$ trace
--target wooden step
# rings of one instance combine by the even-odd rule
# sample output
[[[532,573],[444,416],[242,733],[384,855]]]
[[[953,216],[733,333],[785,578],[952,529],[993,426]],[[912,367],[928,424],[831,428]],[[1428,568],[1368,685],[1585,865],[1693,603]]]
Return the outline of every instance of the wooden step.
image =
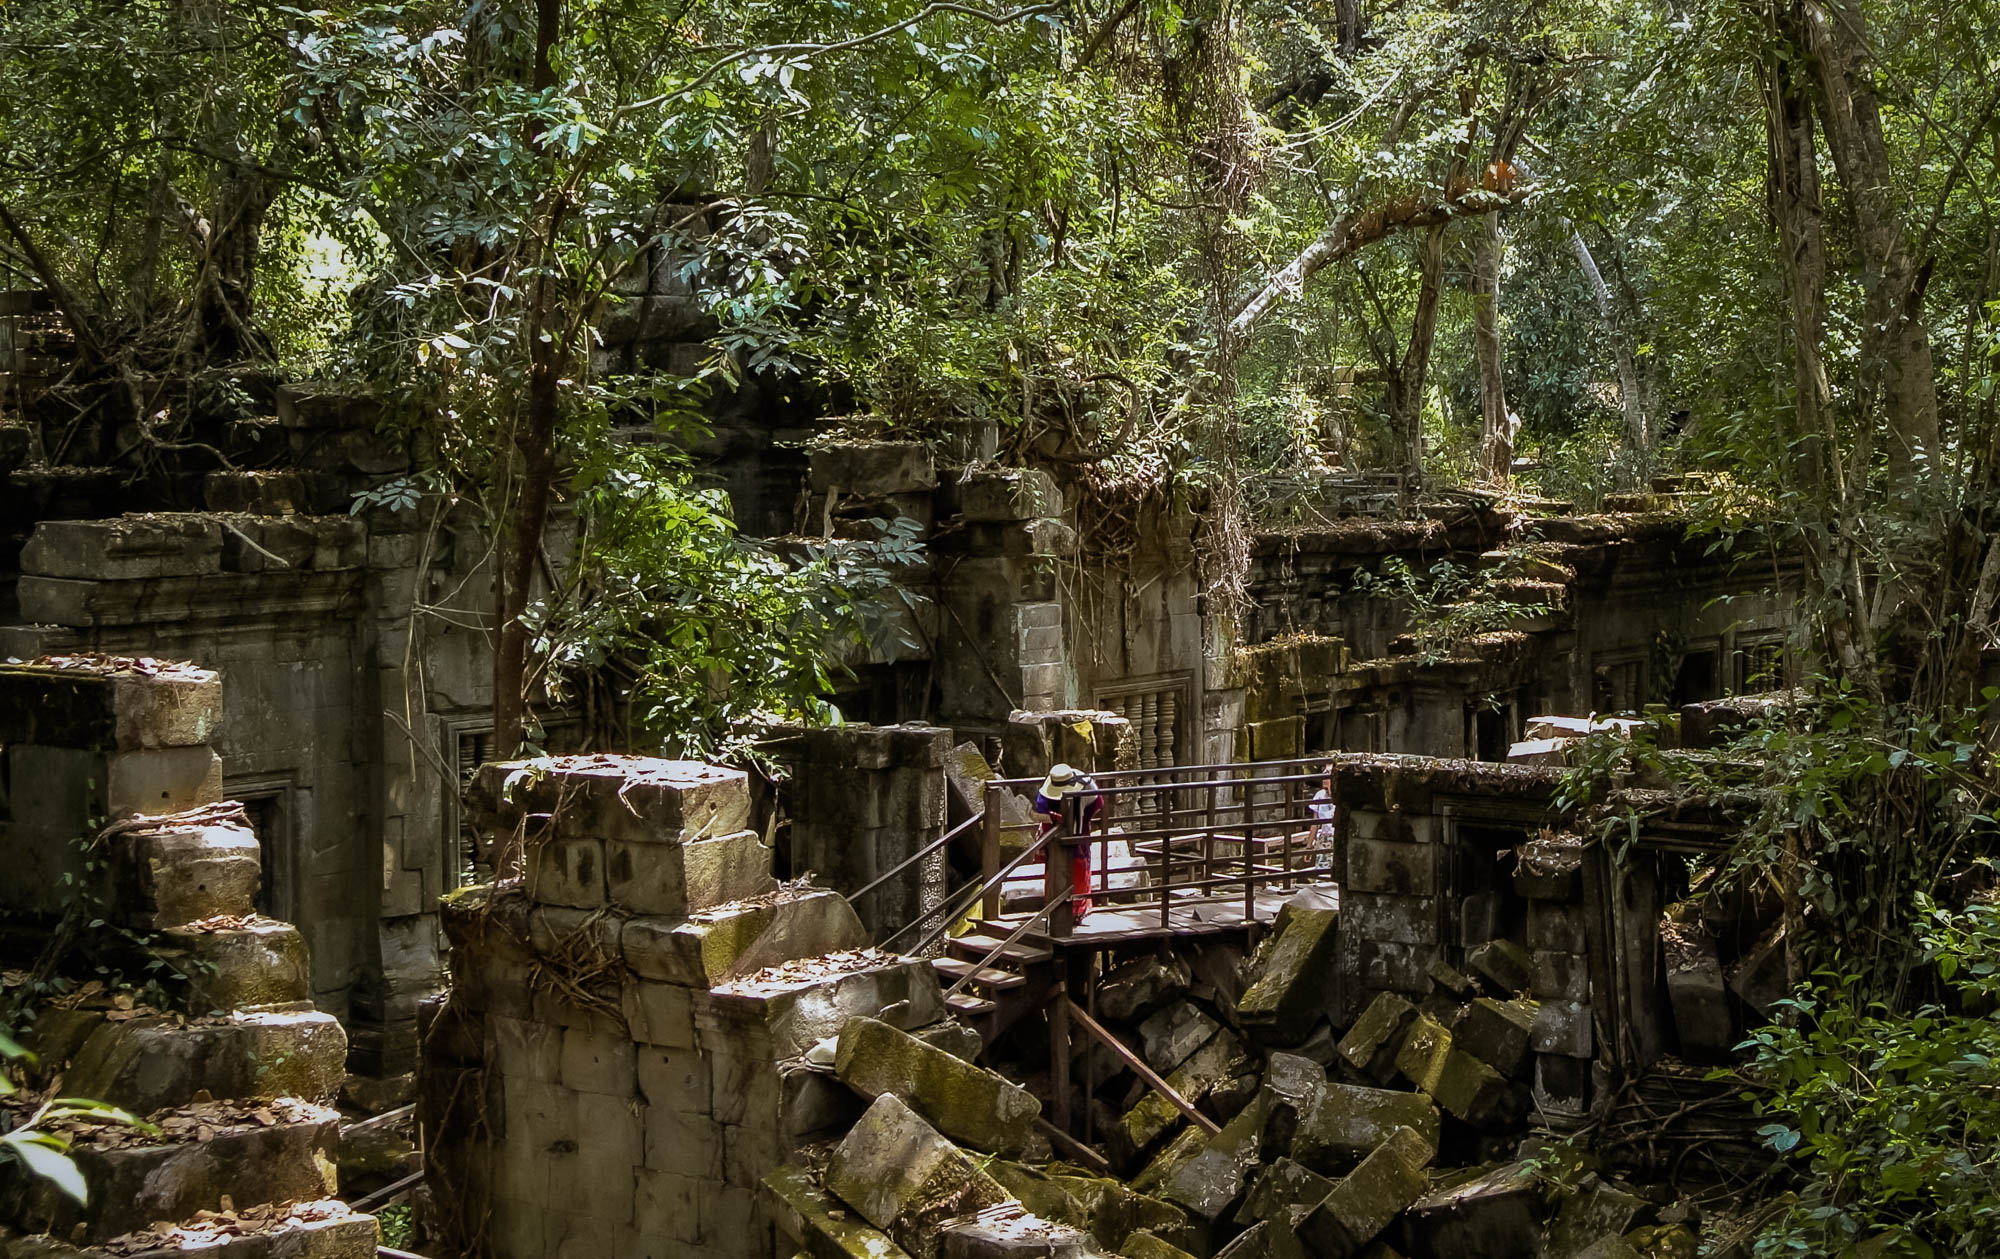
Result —
[[[997,1002],[963,993],[958,993],[947,997],[947,1005],[954,1014],[964,1018],[971,1018],[986,1015],[998,1009]]]
[[[934,958],[933,965],[941,974],[948,977],[954,982],[973,976],[970,982],[975,986],[987,989],[1006,989],[1020,987],[1026,984],[1026,977],[1018,973],[989,967],[976,969],[974,962],[953,958]]]
[[[948,947],[958,956],[976,961],[989,955],[1004,942],[1005,937],[974,933],[948,939]],[[1032,964],[1048,961],[1053,955],[1050,949],[1031,944],[1024,940],[1017,940],[1006,948],[999,956],[1008,962]]]

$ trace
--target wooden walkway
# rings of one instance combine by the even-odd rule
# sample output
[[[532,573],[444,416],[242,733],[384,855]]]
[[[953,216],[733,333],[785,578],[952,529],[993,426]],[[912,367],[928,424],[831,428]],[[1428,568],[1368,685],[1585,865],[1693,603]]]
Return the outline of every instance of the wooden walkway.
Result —
[[[1241,931],[1246,924],[1245,899],[1240,893],[1226,896],[1176,896],[1169,906],[1166,925],[1162,925],[1158,905],[1124,908],[1113,905],[1098,905],[1075,926],[1065,943],[1073,946],[1098,947],[1150,939],[1207,935]],[[1286,901],[1309,887],[1337,905],[1338,889],[1334,884],[1301,882],[1299,887],[1263,890],[1255,893],[1250,920],[1268,925]],[[980,920],[983,933],[1004,937],[1034,915],[1030,912],[1018,912]],[[1022,938],[1044,946],[1055,942],[1051,936],[1031,929]]]

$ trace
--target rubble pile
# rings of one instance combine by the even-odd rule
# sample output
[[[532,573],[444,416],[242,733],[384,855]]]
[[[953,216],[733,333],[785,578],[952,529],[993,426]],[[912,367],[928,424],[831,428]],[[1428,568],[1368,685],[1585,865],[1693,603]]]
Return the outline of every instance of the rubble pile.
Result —
[[[813,1259],[983,1259],[1010,1256],[1123,1256],[1130,1259],[1692,1259],[1694,1210],[1584,1168],[1567,1148],[1531,1132],[1544,1003],[1533,998],[1533,954],[1503,940],[1477,954],[1467,974],[1439,964],[1423,996],[1382,992],[1338,1032],[1329,1021],[1332,938],[1340,915],[1324,892],[1307,891],[1285,908],[1277,930],[1228,984],[1203,983],[1214,959],[1190,961],[1176,947],[1115,965],[1094,987],[1095,1015],[1208,1121],[1193,1120],[1100,1045],[1080,1043],[1077,1052],[1094,1058],[1093,1129],[1109,1160],[1095,1169],[1035,1156],[1034,1100],[1003,1077],[866,1017],[847,1021],[828,1073],[869,1105],[852,1127],[764,1179],[785,1236]]]
[[[3,1105],[0,1132],[29,1123],[67,1144],[67,1160],[87,1194],[82,1202],[16,1162],[0,1163],[0,1254],[16,1259],[92,1254],[154,1256],[225,1243],[238,1259],[367,1259],[377,1252],[377,1220],[333,1200],[340,1114],[330,1106],[343,1082],[348,1042],[340,1024],[309,1001],[305,947],[295,926],[256,914],[261,851],[240,804],[222,801],[209,738],[221,711],[216,675],[181,666],[103,658],[0,668],[0,687],[14,703],[0,732],[18,784],[24,766],[81,790],[45,792],[30,820],[8,832],[55,870],[67,864],[72,889],[86,879],[96,928],[114,929],[136,952],[164,964],[175,1011],[151,1006],[117,985],[94,979],[39,1009],[24,1038],[36,1055],[35,1071]],[[145,1118],[143,1126],[43,1105],[57,1096],[92,1099]],[[106,818],[86,862],[53,841]]]

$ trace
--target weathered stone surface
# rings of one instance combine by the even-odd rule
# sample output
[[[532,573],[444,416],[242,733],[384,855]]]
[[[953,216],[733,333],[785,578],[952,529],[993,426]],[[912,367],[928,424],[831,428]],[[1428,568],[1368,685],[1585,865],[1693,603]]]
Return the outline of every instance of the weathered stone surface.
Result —
[[[1156,956],[1146,956],[1120,965],[1109,972],[1094,993],[1100,1017],[1116,1022],[1128,1022],[1155,1009],[1186,990],[1193,980],[1185,962],[1178,958],[1162,959]]]
[[[65,1088],[75,1095],[104,1101],[139,1114],[187,1104],[204,1090],[214,1097],[268,1100],[288,1096],[321,1103],[333,1100],[344,1077],[347,1038],[336,1019],[315,1011],[299,1012],[239,1012],[222,1019],[182,1023],[159,1017],[104,1023],[86,1040],[65,1075]]]
[[[1243,1195],[1249,1174],[1259,1160],[1261,1135],[1265,1118],[1261,1104],[1249,1105],[1205,1143],[1204,1147],[1172,1174],[1160,1195],[1207,1221],[1224,1217]]]
[[[1529,902],[1527,917],[1527,944],[1529,948],[1584,953],[1589,952],[1588,921],[1582,906],[1543,900]]]
[[[1518,1120],[1521,1104],[1517,1091],[1489,1065],[1454,1047],[1444,1054],[1437,1076],[1428,1091],[1442,1109],[1481,1131],[1496,1132],[1510,1127]]]
[[[846,495],[868,498],[932,489],[937,480],[929,449],[921,442],[856,439],[823,442],[810,451],[810,482],[815,493],[837,490]]]
[[[1296,1132],[1317,1112],[1327,1081],[1325,1073],[1313,1060],[1275,1051],[1269,1057],[1262,1084],[1266,1093],[1265,1104],[1266,1121],[1262,1139],[1262,1157],[1268,1160],[1282,1157],[1290,1153]]]
[[[171,816],[146,829],[121,833],[109,847],[110,902],[119,916],[135,927],[156,929],[180,925],[219,915],[246,915],[253,912],[260,875],[260,851],[256,836],[246,827],[235,823],[177,824]]]
[[[1533,961],[1527,950],[1510,940],[1495,938],[1477,946],[1466,955],[1469,968],[1489,981],[1502,993],[1513,994],[1527,991],[1532,983]]]
[[[293,1204],[275,1219],[262,1221],[224,1220],[183,1222],[170,1239],[155,1233],[142,1232],[107,1240],[102,1247],[86,1253],[50,1241],[50,1250],[0,1247],[8,1259],[81,1259],[85,1256],[115,1253],[123,1259],[183,1259],[190,1253],[225,1253],[232,1259],[375,1259],[379,1242],[376,1217],[348,1210],[335,1200]]]
[[[1535,1011],[1530,1044],[1537,1053],[1552,1054],[1576,1058],[1589,1058],[1594,1050],[1593,1012],[1590,1006],[1575,1002],[1546,1002]]]
[[[1588,1001],[1590,996],[1589,959],[1587,955],[1560,951],[1540,950],[1533,953],[1531,989],[1534,998],[1543,1001]]]
[[[1429,896],[1435,891],[1434,857],[1431,845],[1372,838],[1351,838],[1347,850],[1347,878],[1342,887],[1354,892],[1409,896]]]
[[[1729,987],[1752,1009],[1768,1018],[1776,1008],[1776,1003],[1790,993],[1789,948],[1784,923],[1776,923],[1738,959],[1728,974]]]
[[[1397,1071],[1415,1087],[1433,1095],[1444,1072],[1446,1059],[1452,1048],[1451,1034],[1443,1025],[1427,1014],[1419,1014],[1410,1023],[1395,1058]]]
[[[1441,1132],[1438,1108],[1424,1094],[1329,1083],[1319,1104],[1293,1142],[1293,1157],[1312,1169],[1328,1175],[1344,1174],[1382,1145],[1399,1129],[1413,1132],[1434,1152]]]
[[[1284,1225],[1259,1221],[1232,1240],[1216,1255],[1216,1259],[1306,1259],[1305,1251],[1295,1232]]]
[[[1244,1202],[1236,1216],[1237,1222],[1247,1225],[1259,1220],[1271,1222],[1288,1231],[1295,1230],[1304,1217],[1321,1203],[1334,1187],[1334,1182],[1298,1162],[1282,1158],[1264,1166],[1258,1171]]]
[[[776,885],[771,872],[771,851],[757,832],[744,831],[731,835],[679,844],[617,840],[604,841],[603,850],[606,901],[635,913],[677,916],[764,894]]]
[[[1167,1082],[1188,1102],[1197,1103],[1219,1084],[1234,1075],[1236,1066],[1244,1057],[1242,1045],[1233,1035],[1225,1031],[1216,1034],[1175,1071],[1167,1076]],[[1151,1091],[1120,1120],[1125,1135],[1134,1150],[1143,1150],[1181,1119],[1180,1112],[1160,1094]]]
[[[1403,1248],[1414,1259],[1535,1259],[1539,1252],[1542,1198],[1539,1180],[1522,1164],[1510,1164],[1464,1182],[1431,1193],[1410,1205],[1399,1232]]]
[[[875,1102],[832,1152],[823,1178],[827,1188],[876,1228],[884,1230],[907,1249],[929,1254],[939,1221],[1009,1201],[1006,1192],[967,1155],[946,1140],[895,1095],[886,1093]]]
[[[545,833],[530,840],[527,846],[525,887],[529,898],[537,904],[586,909],[601,907],[607,902],[604,841],[591,837],[566,837]]]
[[[981,1212],[975,1218],[945,1225],[940,1237],[940,1259],[1088,1259],[1097,1254],[1095,1240],[1088,1232],[1034,1215],[1015,1204],[1005,1204]]]
[[[1119,1247],[1119,1252],[1127,1259],[1195,1259],[1191,1253],[1159,1238],[1147,1230],[1139,1230],[1127,1236]]]
[[[1144,1058],[1156,1071],[1165,1074],[1175,1070],[1220,1029],[1220,1025],[1192,1003],[1183,1001],[1164,1006],[1143,1022],[1139,1028]]]
[[[1578,1259],[1600,1241],[1621,1239],[1634,1228],[1651,1209],[1651,1205],[1637,1195],[1607,1183],[1595,1173],[1589,1173],[1577,1186],[1574,1192],[1564,1198],[1547,1230],[1544,1249],[1547,1259]]]
[[[1237,1004],[1238,1018],[1247,1029],[1255,1029],[1276,1044],[1294,1044],[1305,1037],[1314,1021],[1327,1012],[1335,997],[1331,976],[1340,913],[1336,909],[1298,908],[1291,912],[1263,971]]]
[[[221,735],[222,686],[219,674],[190,664],[155,661],[59,657],[50,662],[0,666],[0,746],[37,745],[106,752],[208,745]]]
[[[813,1259],[907,1259],[907,1254],[881,1231],[855,1218],[845,1206],[819,1187],[808,1170],[788,1164],[762,1179],[762,1189],[783,1234]]]
[[[1440,959],[1432,961],[1426,970],[1436,990],[1454,999],[1461,1001],[1470,1000],[1478,994],[1478,984],[1474,979]]]
[[[94,1242],[143,1228],[155,1220],[184,1220],[200,1210],[218,1210],[225,1195],[244,1203],[319,1200],[333,1193],[332,1173],[340,1117],[331,1108],[286,1103],[278,1125],[222,1122],[209,1139],[105,1147],[83,1139],[72,1146],[71,1156],[90,1191],[88,1208],[80,1208],[43,1182],[30,1189],[43,1218],[52,1219],[66,1236],[73,1225],[82,1225],[83,1240]]]
[[[278,1004],[305,999],[309,994],[309,968],[304,942],[297,929],[290,924],[256,916],[241,926],[210,929],[176,928],[162,932],[158,955],[186,977],[193,1009],[229,1010],[247,1006]]]
[[[1148,1195],[1157,1195],[1180,1168],[1206,1145],[1209,1135],[1204,1129],[1188,1124],[1130,1181],[1131,1187],[1137,1192]]]
[[[826,1037],[837,1035],[849,1019],[857,1015],[878,1017],[894,1026],[920,1026],[943,1017],[946,1008],[935,970],[927,962],[868,952],[829,960],[839,965],[799,968],[799,974],[781,968],[755,973],[717,986],[711,993],[695,993],[695,1013],[698,1043],[707,1051],[728,1050],[772,1060],[797,1057]]]
[[[1395,1075],[1397,1058],[1411,1023],[1417,1016],[1417,1008],[1404,998],[1393,993],[1382,993],[1371,1002],[1339,1042],[1338,1053],[1349,1065],[1366,1077],[1385,1083]]]
[[[1698,925],[1669,922],[1663,932],[1666,955],[1666,985],[1683,1055],[1695,1060],[1720,1061],[1728,1056],[1737,1040],[1726,987],[1714,942]]]
[[[835,1075],[866,1099],[892,1093],[910,1104],[951,1140],[988,1152],[1015,1154],[1031,1146],[1041,1103],[1025,1091],[995,1073],[973,1065],[875,1019],[858,1016],[847,1021],[840,1030]]]
[[[566,837],[675,844],[734,834],[747,828],[750,812],[747,774],[696,762],[629,756],[592,755],[495,762],[481,766],[476,784],[480,804],[491,811],[501,832],[513,832],[530,814],[551,816],[556,834]]]
[[[1625,1239],[1613,1236],[1601,1238],[1585,1249],[1575,1254],[1574,1259],[1645,1259],[1641,1252]]]
[[[966,521],[999,523],[1058,516],[1062,511],[1062,496],[1052,477],[1039,469],[974,468],[957,485],[961,515]]]
[[[30,575],[98,581],[110,581],[175,576],[194,576],[217,573],[221,568],[222,528],[215,520],[199,514],[157,513],[96,520],[50,520],[39,523],[21,551],[20,572]]]
[[[974,1061],[983,1049],[983,1041],[977,1031],[953,1019],[945,1020],[909,1029],[911,1034],[923,1042],[968,1062]]]
[[[660,917],[635,917],[623,925],[621,947],[627,964],[642,978],[704,987],[769,966],[797,959],[867,946],[867,932],[844,897],[821,888],[800,891],[696,912],[685,920]]]
[[[1492,1067],[1504,1076],[1513,1076],[1523,1066],[1537,1007],[1534,1002],[1519,999],[1505,1002],[1483,997],[1471,1002],[1452,1028],[1453,1044]]]
[[[1350,1259],[1379,1234],[1428,1187],[1424,1169],[1432,1153],[1424,1140],[1406,1129],[1397,1132],[1336,1185],[1326,1198],[1306,1216],[1299,1228],[1300,1237],[1318,1259]]]

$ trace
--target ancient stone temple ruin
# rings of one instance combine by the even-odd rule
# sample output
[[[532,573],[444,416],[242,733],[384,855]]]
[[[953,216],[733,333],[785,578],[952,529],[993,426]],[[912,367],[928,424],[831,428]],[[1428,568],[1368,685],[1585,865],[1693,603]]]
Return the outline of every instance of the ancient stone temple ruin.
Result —
[[[1395,512],[1356,502],[1254,532],[1241,605],[1211,601],[1197,577],[1198,517],[1161,501],[1114,520],[1054,474],[886,436],[824,436],[718,469],[742,500],[738,518],[787,547],[875,535],[892,516],[917,522],[924,560],[898,573],[902,631],[850,651],[836,697],[844,723],[773,730],[754,764],[715,765],[639,756],[602,712],[538,702],[539,756],[496,760],[491,742],[490,553],[450,502],[379,495],[409,469],[366,399],[273,386],[269,413],[205,432],[236,469],[136,478],[109,453],[10,466],[0,609],[0,998],[26,1010],[9,1114],[65,1146],[83,1195],[0,1160],[0,1254],[227,1254],[336,1259],[380,1252],[507,1259],[1067,1256],[1675,1259],[1731,1239],[1665,1182],[1762,1166],[1741,1087],[1705,1078],[1786,988],[1785,925],[1759,898],[1700,894],[1741,819],[1637,778],[1610,789],[1658,805],[1615,846],[1573,828],[1558,798],[1580,748],[1623,737],[1691,748],[1773,704],[1800,668],[1789,633],[1795,556],[1740,561],[1687,534],[1672,484],[1597,517],[1521,511],[1474,496]],[[1042,826],[1029,805],[1057,763],[1094,775],[1100,811]],[[1458,602],[1414,599],[1393,575],[1447,566],[1466,580]],[[774,433],[736,416],[723,444],[768,450]],[[1609,1139],[1587,1166],[1562,1139],[1585,1126]],[[1498,623],[1459,616],[1471,599],[1507,605]],[[139,1123],[56,1098],[115,1105]]]

